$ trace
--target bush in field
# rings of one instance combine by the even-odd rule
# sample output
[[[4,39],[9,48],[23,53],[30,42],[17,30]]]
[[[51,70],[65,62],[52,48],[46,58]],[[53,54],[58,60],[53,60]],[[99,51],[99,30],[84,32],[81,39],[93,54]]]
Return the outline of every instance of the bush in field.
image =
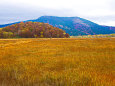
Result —
[[[30,38],[68,38],[69,36],[69,34],[64,32],[63,30],[56,27],[54,27],[50,25],[47,23],[33,22],[27,22],[23,23],[25,22],[22,22],[15,24],[5,27],[1,29],[0,30],[0,38],[10,38],[15,37]]]

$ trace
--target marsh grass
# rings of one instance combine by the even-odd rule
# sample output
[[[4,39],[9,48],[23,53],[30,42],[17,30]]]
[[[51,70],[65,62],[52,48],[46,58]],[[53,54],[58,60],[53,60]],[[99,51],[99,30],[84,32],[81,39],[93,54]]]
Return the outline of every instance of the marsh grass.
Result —
[[[60,39],[0,39],[0,86],[115,86],[115,38],[71,38],[65,39],[67,38],[64,38]]]

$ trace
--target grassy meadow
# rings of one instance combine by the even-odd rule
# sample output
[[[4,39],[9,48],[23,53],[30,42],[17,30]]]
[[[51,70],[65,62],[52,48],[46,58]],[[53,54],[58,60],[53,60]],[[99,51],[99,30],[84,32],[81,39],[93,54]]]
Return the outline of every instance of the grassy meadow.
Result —
[[[54,39],[56,38],[48,39],[49,38],[45,39],[40,38],[26,39],[22,38],[24,39],[0,39],[0,86],[115,86],[115,38],[62,38]]]

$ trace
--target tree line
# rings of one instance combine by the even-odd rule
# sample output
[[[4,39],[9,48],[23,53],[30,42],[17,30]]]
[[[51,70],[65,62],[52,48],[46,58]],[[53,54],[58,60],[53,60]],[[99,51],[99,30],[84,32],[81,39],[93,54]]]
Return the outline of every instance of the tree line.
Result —
[[[17,23],[3,28],[0,28],[0,38],[16,38],[14,37],[19,38],[17,37],[22,38],[68,38],[69,36],[69,34],[64,32],[63,30],[56,27],[52,27],[54,26],[47,24],[49,23],[34,22],[19,22],[21,23]]]

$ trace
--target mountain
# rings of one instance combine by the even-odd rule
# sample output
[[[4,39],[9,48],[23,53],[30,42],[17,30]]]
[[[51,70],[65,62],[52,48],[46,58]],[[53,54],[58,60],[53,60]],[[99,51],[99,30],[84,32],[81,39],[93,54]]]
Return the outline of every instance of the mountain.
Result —
[[[13,23],[12,23],[0,25],[0,29],[1,28],[12,25],[17,23],[21,23],[19,22],[15,22]]]
[[[49,23],[49,24],[62,29],[64,30],[71,35],[75,35],[73,36],[80,35],[87,35],[91,34],[89,35],[102,34],[108,34],[115,33],[115,27],[103,26],[97,24],[85,19],[78,17],[62,17],[48,16],[43,16],[35,20],[29,20],[35,22],[40,22]]]
[[[13,24],[12,23],[10,24],[6,24],[0,25],[0,29],[1,28],[8,26]]]
[[[35,22],[39,22],[50,23],[48,24],[55,26],[53,27],[57,27],[66,31],[67,34],[68,32],[71,36],[74,35],[72,36],[83,35],[88,35],[103,34],[108,34],[115,33],[115,27],[105,26],[99,25],[88,20],[78,17],[63,17],[49,16],[41,16],[43,17],[39,17],[38,19],[31,20],[27,20],[30,21]]]

